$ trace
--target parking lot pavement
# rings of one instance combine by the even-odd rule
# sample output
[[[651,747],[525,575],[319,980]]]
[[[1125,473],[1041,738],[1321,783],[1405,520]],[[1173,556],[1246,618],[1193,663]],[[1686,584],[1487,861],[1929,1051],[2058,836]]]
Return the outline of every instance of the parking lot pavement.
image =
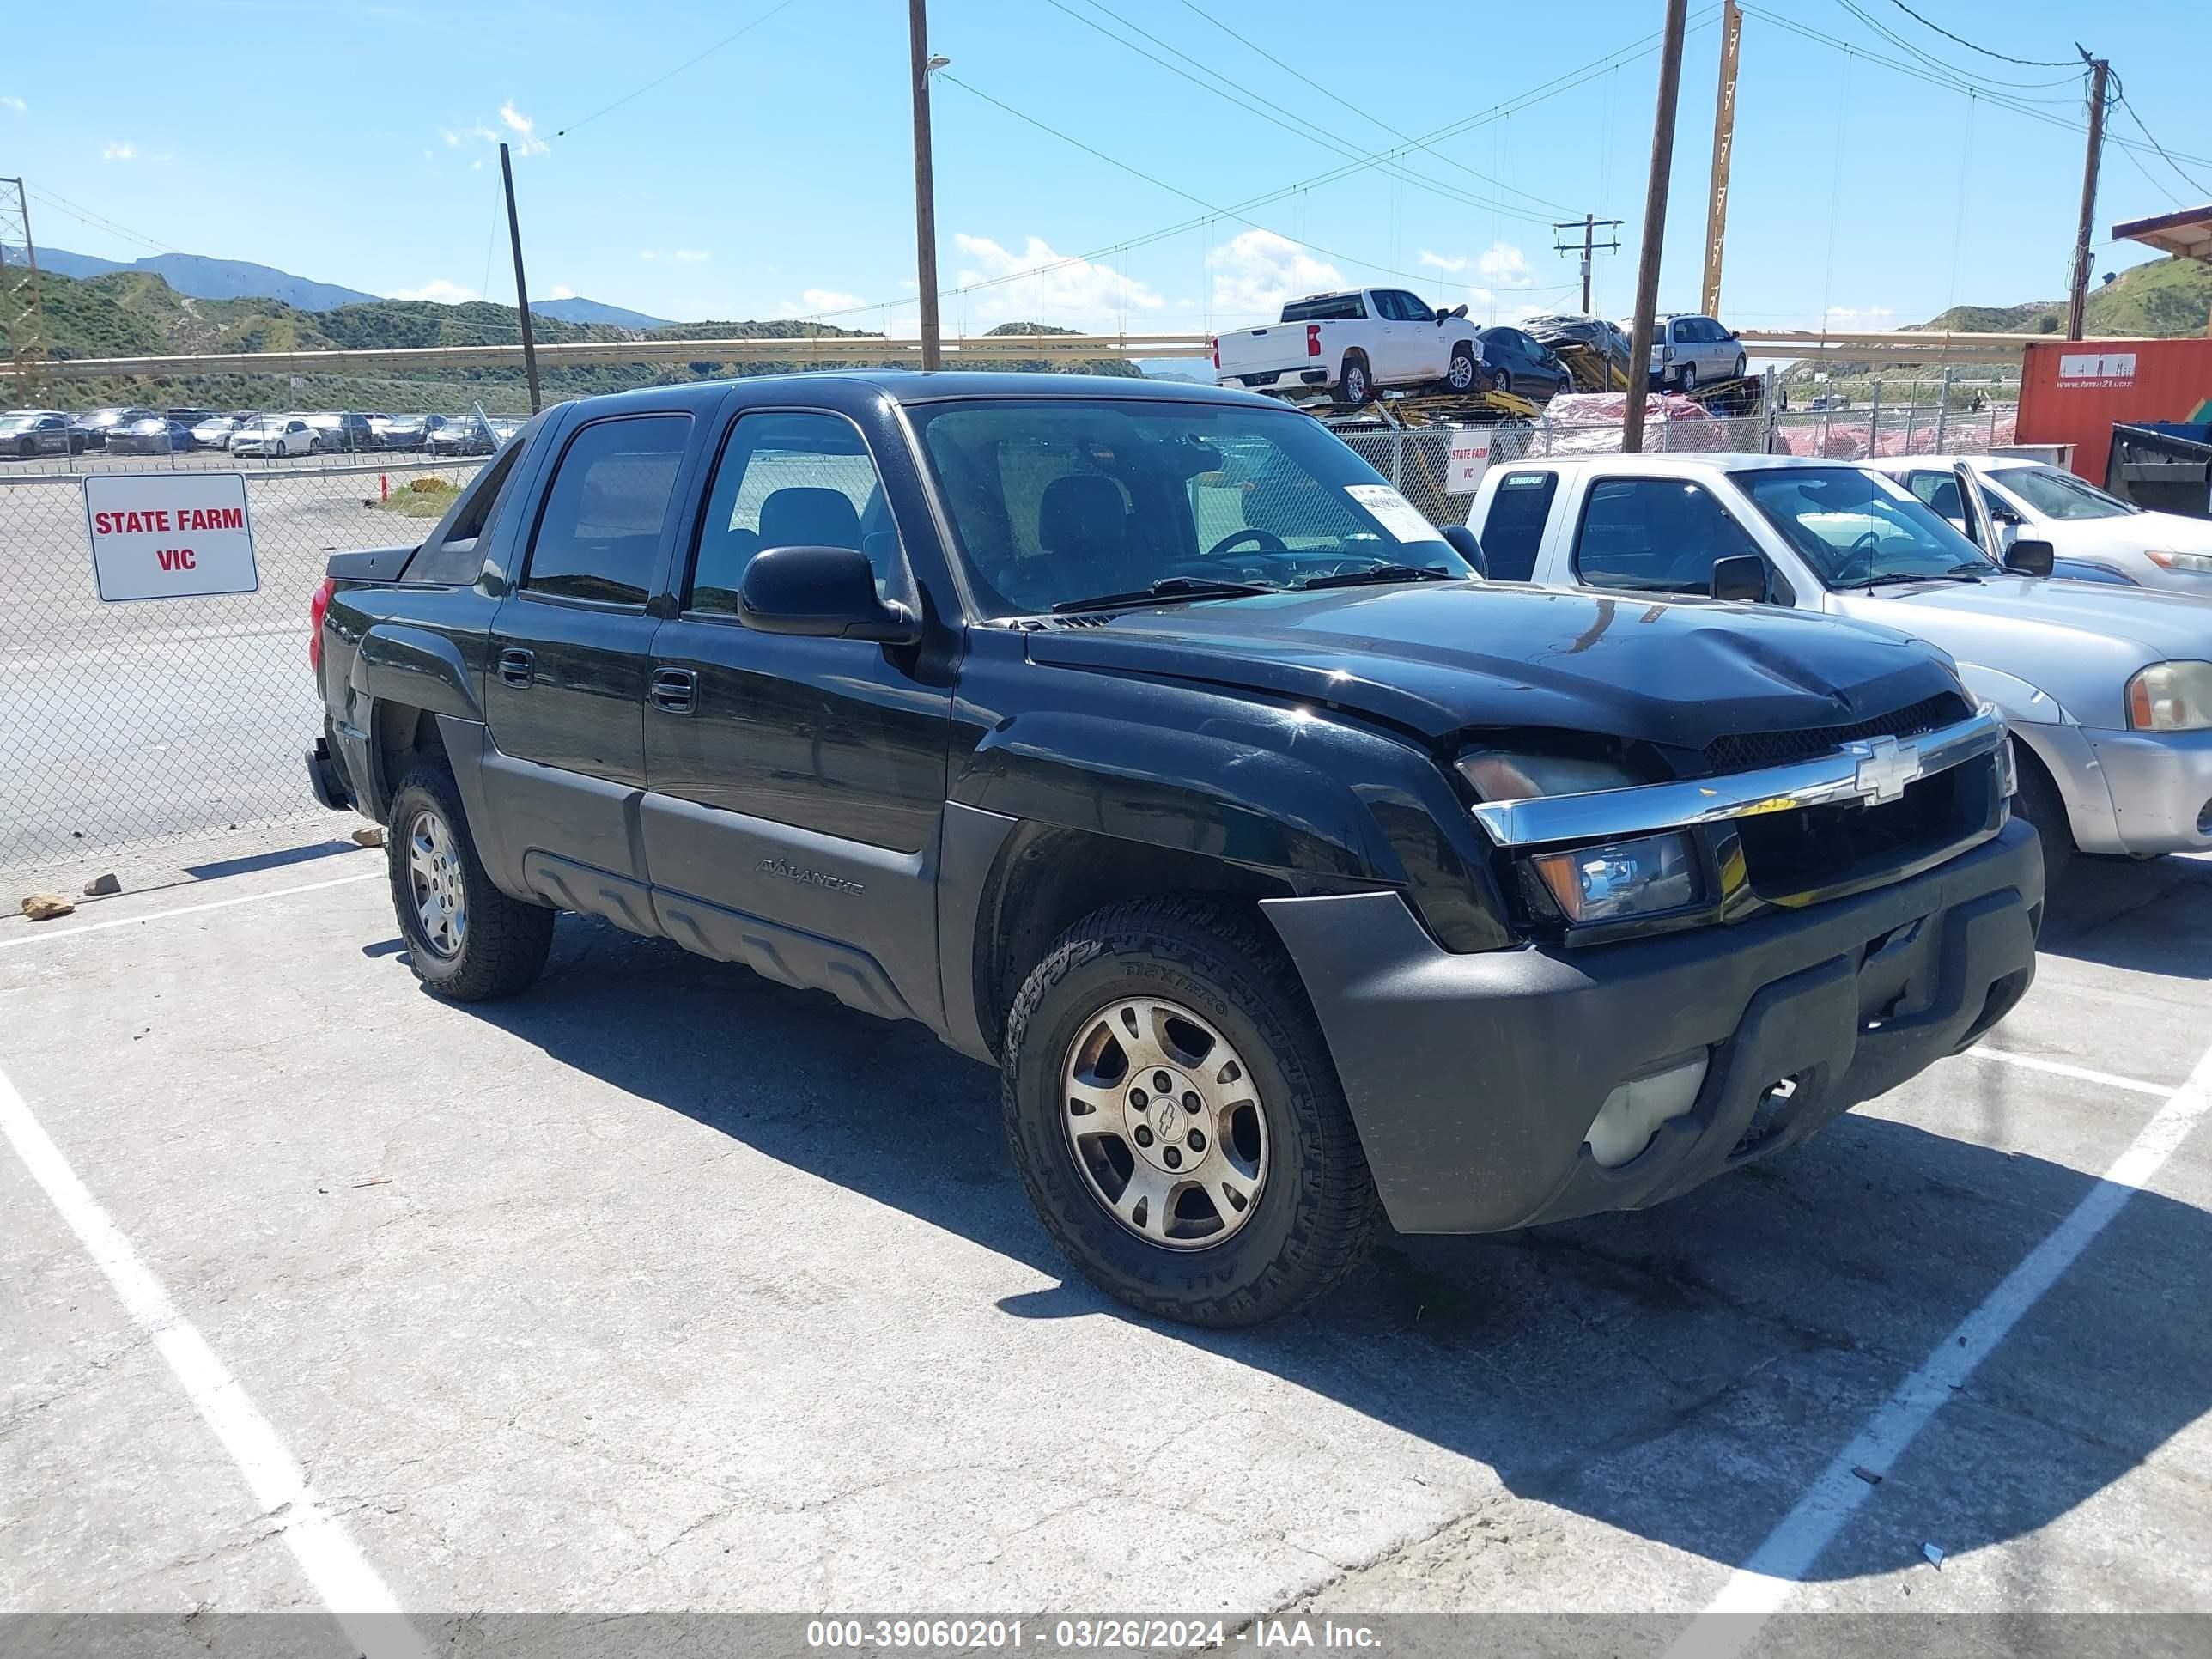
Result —
[[[1002,1148],[994,1077],[927,1036],[600,927],[564,919],[548,977],[511,1003],[461,1009],[423,997],[401,963],[378,854],[345,854],[105,904],[44,931],[0,926],[0,1074],[310,1480],[319,1510],[427,1628],[461,1610],[1166,1610],[1702,1611],[1779,1536],[1822,1544],[1778,1600],[1797,1610],[2212,1611],[2212,1325],[2199,1286],[2212,1242],[2212,1136],[2186,1133],[2212,1073],[2212,861],[2090,867],[2055,907],[2037,988],[1986,1044],[1841,1121],[1798,1152],[1656,1209],[1485,1239],[1392,1239],[1358,1280],[1307,1315],[1257,1332],[1206,1334],[1129,1317],[1064,1270],[1030,1216]],[[0,1426],[0,1605],[25,1610],[315,1607],[310,1570],[25,1166],[0,1154],[0,1278],[7,1396]],[[1881,1478],[1831,1515],[1802,1513],[1839,1453],[1887,1433]]]

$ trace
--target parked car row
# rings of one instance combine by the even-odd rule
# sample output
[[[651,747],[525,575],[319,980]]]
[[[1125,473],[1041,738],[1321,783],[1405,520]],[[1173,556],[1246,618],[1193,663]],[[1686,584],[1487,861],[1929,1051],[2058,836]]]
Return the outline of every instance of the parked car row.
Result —
[[[182,406],[162,410],[119,404],[75,415],[58,410],[20,409],[0,415],[0,456],[27,459],[43,455],[80,455],[94,450],[116,454],[173,454],[214,448],[244,456],[267,457],[398,452],[452,456],[488,455],[522,425],[521,420],[468,413],[424,415],[300,410],[269,413],[247,410],[223,412]]]

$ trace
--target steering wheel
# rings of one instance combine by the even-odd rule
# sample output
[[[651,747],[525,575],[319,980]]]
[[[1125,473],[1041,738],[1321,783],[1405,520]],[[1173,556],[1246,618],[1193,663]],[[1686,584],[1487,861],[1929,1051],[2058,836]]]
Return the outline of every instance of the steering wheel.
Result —
[[[1231,533],[1216,543],[1203,556],[1209,561],[1243,541],[1253,540],[1261,552],[1281,553],[1289,550],[1283,540],[1273,532],[1255,526],[1249,526]]]
[[[1880,550],[1881,538],[1878,532],[1870,530],[1857,537],[1850,546],[1852,552],[1865,551],[1869,553]]]

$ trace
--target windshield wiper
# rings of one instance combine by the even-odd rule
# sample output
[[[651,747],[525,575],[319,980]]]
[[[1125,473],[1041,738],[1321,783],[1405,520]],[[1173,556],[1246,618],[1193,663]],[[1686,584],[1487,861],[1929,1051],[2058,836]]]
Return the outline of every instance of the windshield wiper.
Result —
[[[1396,563],[1387,563],[1358,570],[1314,577],[1295,585],[1297,590],[1321,589],[1376,583],[1460,580],[1452,572],[1445,569]]]
[[[1981,576],[1954,568],[1951,571],[1873,575],[1857,580],[1834,583],[1831,591],[1856,591],[1872,588],[1879,586],[1929,581],[1979,582]]]
[[[1145,589],[1103,594],[1056,602],[1049,608],[1054,615],[1095,609],[1173,601],[1188,599],[1247,596],[1282,591],[1269,586],[1189,576],[1169,576],[1156,580]]]

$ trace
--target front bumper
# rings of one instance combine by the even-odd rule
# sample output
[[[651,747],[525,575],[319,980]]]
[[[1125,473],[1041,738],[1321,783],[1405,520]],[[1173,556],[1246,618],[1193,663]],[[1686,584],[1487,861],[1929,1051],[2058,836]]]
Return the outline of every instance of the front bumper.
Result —
[[[1547,948],[1456,955],[1437,947],[1395,892],[1262,902],[1299,970],[1322,1023],[1391,1223],[1406,1232],[1482,1232],[1656,1203],[1806,1138],[1835,1116],[1970,1044],[2018,1002],[2031,981],[2043,898],[2041,853],[2031,828],[2014,819],[1994,839],[1923,875],[1850,897],[1674,935],[1575,951]],[[1711,1061],[1692,1111],[1666,1122],[1644,1152],[1616,1169],[1597,1164],[1583,1142],[1612,1090],[1703,1049]],[[1796,1085],[1786,1103],[1768,1099],[1782,1079]]]
[[[2212,848],[2212,731],[2160,733],[2120,731],[2084,730],[2112,800],[2118,847],[2086,848],[2148,854]]]

